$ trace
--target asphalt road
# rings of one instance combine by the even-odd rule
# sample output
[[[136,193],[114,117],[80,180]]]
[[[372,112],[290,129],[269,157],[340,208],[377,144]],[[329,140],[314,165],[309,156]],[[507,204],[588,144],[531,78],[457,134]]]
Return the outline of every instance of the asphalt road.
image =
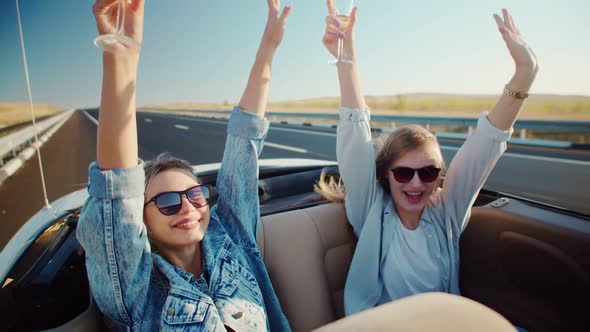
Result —
[[[590,150],[571,150],[515,145],[511,145],[498,162],[486,183],[485,188],[525,197],[534,200],[590,214]],[[147,159],[152,158],[158,151],[169,151],[194,163],[220,162],[225,140],[226,121],[214,119],[201,119],[184,116],[165,115],[153,113],[140,113],[138,117],[140,145],[150,154],[142,157]],[[335,130],[311,127],[273,125],[269,132],[261,158],[306,158],[336,160],[335,151]],[[462,142],[454,140],[440,139],[441,147],[448,166]],[[151,135],[157,129],[161,134]]]
[[[498,162],[484,188],[504,192],[585,213],[590,214],[590,151],[524,147],[511,146]],[[194,164],[215,163],[221,160],[225,143],[227,120],[193,118],[175,115],[139,112],[138,117],[139,158],[149,160],[161,152],[167,151]],[[43,146],[42,150],[50,201],[86,185],[88,164],[95,158],[96,125],[79,111]],[[18,228],[43,205],[37,158],[31,158],[23,168],[0,186],[0,249]],[[260,158],[305,158],[335,160],[335,145],[336,135],[334,129],[312,127],[272,125]],[[445,161],[449,164],[462,141],[440,140]],[[96,118],[96,112],[89,112]]]
[[[493,170],[484,188],[525,197],[534,200],[590,214],[590,151],[511,145]],[[217,162],[221,160],[225,139],[226,121],[213,119],[201,119],[184,116],[165,115],[153,113],[140,113],[138,117],[139,137],[140,144],[147,153],[143,158],[150,159],[159,151],[169,151],[188,160],[194,164],[200,163]],[[335,160],[335,129],[294,126],[271,126],[261,158],[307,158]],[[462,142],[443,138],[440,142],[444,157],[448,166]],[[152,135],[156,131],[160,131],[158,135]]]

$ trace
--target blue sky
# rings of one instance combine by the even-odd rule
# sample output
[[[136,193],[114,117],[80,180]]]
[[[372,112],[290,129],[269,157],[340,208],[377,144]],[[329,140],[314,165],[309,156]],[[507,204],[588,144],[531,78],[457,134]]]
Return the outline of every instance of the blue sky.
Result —
[[[498,94],[513,72],[512,61],[495,26],[492,14],[505,7],[511,10],[519,28],[540,59],[541,70],[532,93],[545,93],[590,95],[590,2],[586,0],[514,0],[510,1],[426,0],[405,1],[389,0],[359,0],[358,5],[357,46],[363,91],[367,96],[416,92],[466,93]],[[241,96],[266,20],[266,0],[147,0],[143,49],[138,76],[138,104],[180,102],[236,102]],[[92,43],[96,33],[90,0],[21,0],[20,5],[34,101],[38,103],[50,103],[63,107],[98,106],[101,78],[101,53]],[[321,43],[326,12],[324,0],[295,0],[285,37],[275,58],[270,99],[274,101],[291,100],[338,95],[335,67],[327,64],[330,56]],[[0,101],[27,101],[14,1],[5,0],[0,5]]]

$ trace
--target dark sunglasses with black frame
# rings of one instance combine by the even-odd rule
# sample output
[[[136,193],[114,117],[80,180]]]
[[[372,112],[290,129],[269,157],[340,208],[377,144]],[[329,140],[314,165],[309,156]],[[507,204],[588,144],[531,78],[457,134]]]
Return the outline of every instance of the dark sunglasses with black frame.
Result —
[[[160,193],[152,198],[144,204],[144,207],[150,203],[155,202],[157,209],[164,215],[169,216],[178,213],[182,206],[182,195],[185,195],[190,203],[196,208],[207,206],[209,203],[211,188],[209,185],[197,185],[182,191],[173,191]]]
[[[402,167],[402,166],[391,169],[393,173],[395,180],[400,183],[407,183],[411,181],[414,177],[415,173],[417,173],[421,181],[425,183],[429,183],[435,181],[440,173],[441,169],[434,166],[435,165],[431,165],[416,169],[408,167]]]

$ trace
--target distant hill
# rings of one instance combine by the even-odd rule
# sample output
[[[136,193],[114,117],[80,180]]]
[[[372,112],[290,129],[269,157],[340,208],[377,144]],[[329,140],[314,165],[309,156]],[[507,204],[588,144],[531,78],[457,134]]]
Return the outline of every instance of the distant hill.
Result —
[[[14,124],[33,120],[32,119],[28,103],[16,103],[0,102],[0,126],[8,126]],[[40,117],[54,114],[59,112],[59,109],[52,105],[46,104],[35,104],[34,107],[36,117]]]
[[[385,114],[400,114],[432,116],[458,116],[475,117],[483,110],[490,110],[498,99],[498,95],[473,95],[451,94],[417,93],[386,96],[366,96],[367,103],[374,113]],[[590,120],[590,96],[546,95],[533,95],[528,99],[520,118],[525,119],[539,119]],[[270,103],[268,107],[268,111],[329,112],[336,112],[339,104],[339,97],[326,97],[301,100]],[[175,103],[162,105],[146,105],[147,108],[192,110],[201,109],[213,110],[222,109],[231,109],[232,103],[219,104]]]

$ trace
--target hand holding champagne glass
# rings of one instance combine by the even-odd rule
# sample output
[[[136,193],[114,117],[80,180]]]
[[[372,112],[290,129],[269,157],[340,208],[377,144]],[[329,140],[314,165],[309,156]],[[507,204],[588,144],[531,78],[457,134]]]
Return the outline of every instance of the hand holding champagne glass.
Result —
[[[354,0],[327,0],[329,15],[334,19],[327,22],[329,26],[338,31],[326,31],[337,37],[337,46],[335,59],[330,62],[334,64],[341,63],[352,63],[352,59],[346,53],[344,50],[344,44],[346,37],[346,33],[350,32],[349,27],[351,22],[354,6]],[[325,39],[324,42],[326,44]],[[328,45],[326,45],[329,49]]]
[[[116,49],[122,46],[128,48],[139,48],[141,41],[142,21],[137,19],[137,14],[143,14],[139,10],[143,11],[143,0],[98,0],[93,9],[97,22],[98,29],[100,34],[94,41],[96,46],[110,52],[116,52]]]

